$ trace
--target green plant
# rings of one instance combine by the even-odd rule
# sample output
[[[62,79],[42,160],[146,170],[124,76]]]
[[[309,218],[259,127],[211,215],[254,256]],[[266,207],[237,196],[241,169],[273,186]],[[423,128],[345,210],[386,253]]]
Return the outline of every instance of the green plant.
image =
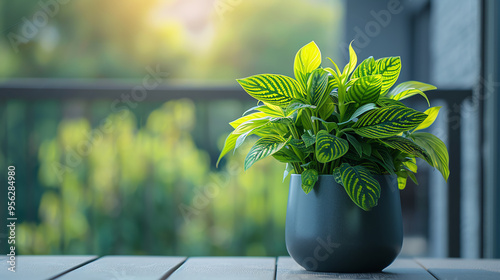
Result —
[[[218,161],[230,151],[239,147],[250,134],[261,137],[249,151],[244,162],[245,170],[261,159],[270,156],[286,164],[284,178],[291,172],[301,174],[302,187],[306,194],[312,190],[320,174],[332,174],[338,183],[342,185],[354,203],[364,210],[369,210],[376,205],[380,195],[380,186],[373,174],[396,174],[399,188],[404,189],[408,176],[417,184],[414,174],[417,170],[416,157],[421,158],[440,171],[446,181],[449,175],[449,159],[446,146],[441,140],[432,134],[418,131],[429,127],[437,117],[440,107],[431,107],[424,91],[437,89],[431,85],[414,81],[404,82],[390,90],[398,78],[401,67],[400,57],[389,57],[376,60],[370,57],[361,62],[356,68],[357,56],[353,48],[349,46],[350,60],[342,72],[330,58],[335,69],[321,67],[321,53],[316,44],[311,42],[299,50],[295,57],[294,68],[295,79],[286,76],[273,74],[261,74],[237,80],[246,92],[259,101],[256,107],[251,108],[240,118],[230,123],[234,130],[227,138]],[[430,108],[423,113],[407,107],[400,100],[419,94],[425,98]]]

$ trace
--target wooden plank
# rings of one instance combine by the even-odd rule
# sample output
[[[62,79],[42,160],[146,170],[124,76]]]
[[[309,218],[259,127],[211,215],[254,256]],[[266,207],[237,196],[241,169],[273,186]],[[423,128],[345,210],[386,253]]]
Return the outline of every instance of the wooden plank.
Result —
[[[413,260],[409,259],[398,259],[380,273],[333,273],[313,272],[307,271],[296,263],[291,257],[279,257],[277,264],[277,276],[276,280],[288,280],[311,279],[387,279],[396,280],[400,279],[411,280],[435,280],[435,278]]]
[[[24,255],[22,256],[16,256],[16,272],[12,272],[8,270],[9,264],[6,258],[2,258],[0,266],[0,279],[18,280],[24,280],[28,279],[32,280],[53,278],[88,262],[96,258],[96,256],[28,256]]]
[[[170,276],[167,280],[215,280],[226,279],[237,280],[242,279],[249,280],[253,279],[260,280],[274,280],[276,259],[271,257],[194,257],[188,259],[185,263]]]
[[[469,279],[474,280],[496,280],[500,279],[500,259],[442,259],[420,258],[416,260],[419,263],[438,279],[450,279],[465,280]]]
[[[95,280],[104,279],[120,280],[121,279],[133,280],[137,279],[146,280],[153,280],[163,279],[179,266],[185,259],[185,257],[142,256],[104,256],[85,266],[70,272],[57,279],[86,280],[91,279]]]

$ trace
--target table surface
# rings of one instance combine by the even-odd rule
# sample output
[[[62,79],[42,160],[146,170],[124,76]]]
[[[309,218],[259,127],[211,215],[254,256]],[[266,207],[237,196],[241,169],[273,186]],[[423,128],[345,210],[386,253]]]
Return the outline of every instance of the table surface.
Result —
[[[24,256],[16,256],[16,272],[8,271],[7,256],[1,256],[0,279],[5,280],[70,279],[74,280],[87,279],[133,280],[138,279],[172,279],[176,280],[189,279],[235,279],[281,280],[314,279],[404,279],[408,280],[445,279],[451,280],[468,279],[479,280],[500,279],[500,259],[439,259],[423,258],[409,259],[401,258],[397,260],[382,272],[357,274],[351,273],[318,273],[306,271],[298,265],[289,257],[188,257],[150,256]]]

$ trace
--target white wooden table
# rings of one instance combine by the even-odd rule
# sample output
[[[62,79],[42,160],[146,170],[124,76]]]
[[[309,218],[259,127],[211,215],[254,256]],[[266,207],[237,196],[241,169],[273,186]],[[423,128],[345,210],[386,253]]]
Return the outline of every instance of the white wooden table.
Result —
[[[64,279],[80,280],[103,279],[117,280],[150,279],[198,280],[211,279],[253,279],[264,280],[333,279],[407,279],[430,280],[437,279],[460,280],[464,279],[479,280],[500,280],[500,259],[482,259],[478,260],[458,259],[398,259],[381,273],[365,273],[361,274],[341,273],[316,273],[306,271],[295,263],[290,257],[183,257],[153,256],[106,256],[102,257],[92,256],[16,256],[16,272],[8,271],[7,257],[0,257],[0,280],[19,280]]]

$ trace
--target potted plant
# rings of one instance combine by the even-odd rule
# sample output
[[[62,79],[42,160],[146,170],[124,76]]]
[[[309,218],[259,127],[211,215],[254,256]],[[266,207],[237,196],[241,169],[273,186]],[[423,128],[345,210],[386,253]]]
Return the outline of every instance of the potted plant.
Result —
[[[349,47],[350,59],[342,72],[330,58],[333,67],[321,68],[321,50],[312,42],[299,49],[294,64],[295,79],[278,74],[262,74],[236,80],[246,92],[259,101],[257,105],[244,113],[242,117],[230,123],[234,130],[227,138],[217,164],[226,153],[239,147],[251,134],[259,137],[245,158],[244,166],[245,170],[261,159],[270,156],[286,164],[284,178],[291,173],[286,222],[286,242],[288,253],[302,266],[308,270],[340,272],[361,272],[380,271],[390,264],[400,252],[403,237],[400,199],[398,189],[404,189],[408,178],[417,183],[414,175],[417,171],[416,158],[420,158],[441,172],[446,181],[449,175],[449,159],[446,145],[434,135],[419,131],[430,126],[437,117],[440,107],[431,107],[425,92],[436,88],[431,85],[414,81],[405,82],[393,87],[399,75],[401,67],[400,57],[389,57],[376,60],[371,56],[357,65],[357,56],[353,48]],[[415,95],[421,95],[426,99],[430,108],[423,113],[407,107],[400,101]]]

